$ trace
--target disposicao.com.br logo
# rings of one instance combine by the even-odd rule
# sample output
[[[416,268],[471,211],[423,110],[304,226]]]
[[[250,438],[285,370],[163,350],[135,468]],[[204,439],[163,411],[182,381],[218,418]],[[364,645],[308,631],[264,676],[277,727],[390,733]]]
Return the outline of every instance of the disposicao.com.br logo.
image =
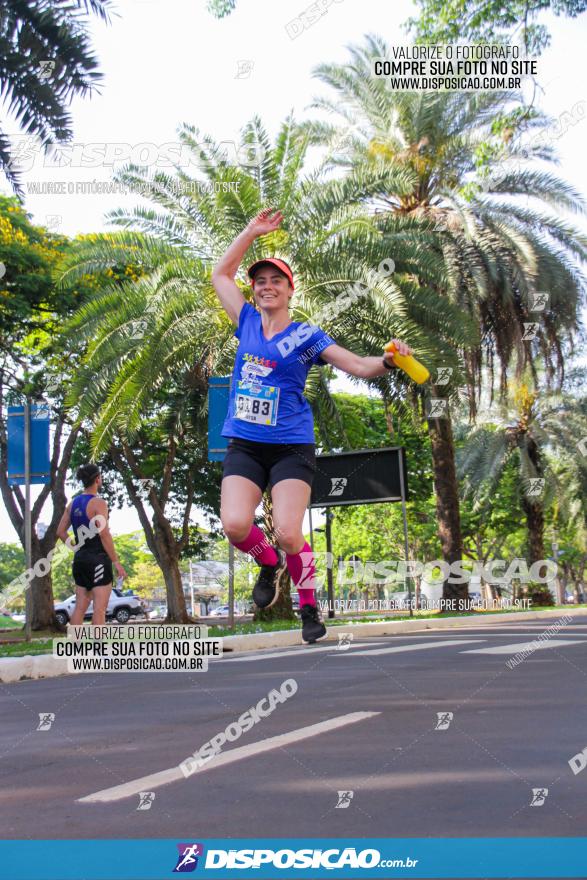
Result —
[[[214,869],[232,870],[237,869],[258,869],[264,866],[270,866],[277,869],[326,869],[332,870],[348,868],[353,869],[366,869],[396,867],[415,867],[418,861],[410,858],[402,859],[382,859],[379,851],[375,849],[366,849],[358,850],[354,847],[321,849],[316,848],[290,849],[286,848],[274,849],[208,849],[203,867],[207,870]],[[195,866],[188,869],[193,871]]]

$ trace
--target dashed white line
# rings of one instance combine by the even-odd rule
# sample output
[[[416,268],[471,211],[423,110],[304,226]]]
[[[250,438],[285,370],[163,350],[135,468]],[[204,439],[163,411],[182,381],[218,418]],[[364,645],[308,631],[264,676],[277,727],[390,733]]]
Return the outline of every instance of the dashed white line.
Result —
[[[458,652],[464,654],[512,654],[558,647],[569,645],[585,644],[583,640],[571,640],[552,639],[541,642],[537,641],[495,646],[469,650]]]
[[[370,656],[421,650],[426,650],[431,648],[478,643],[483,641],[483,639],[455,639],[451,640],[446,640],[408,645],[405,645],[369,650],[354,651],[352,656]],[[346,652],[336,651],[331,656],[343,655]]]
[[[303,647],[282,651],[273,650],[268,652],[249,654],[242,656],[231,657],[227,654],[227,658],[232,662],[248,662],[259,659],[265,659],[286,657],[293,656],[300,656],[304,657],[312,655],[318,652],[331,651],[335,649],[336,642],[326,645]],[[367,647],[365,643],[361,644],[351,643],[349,647],[351,649]],[[386,643],[381,641],[377,641],[366,644],[380,645]],[[219,660],[225,658],[215,658]]]

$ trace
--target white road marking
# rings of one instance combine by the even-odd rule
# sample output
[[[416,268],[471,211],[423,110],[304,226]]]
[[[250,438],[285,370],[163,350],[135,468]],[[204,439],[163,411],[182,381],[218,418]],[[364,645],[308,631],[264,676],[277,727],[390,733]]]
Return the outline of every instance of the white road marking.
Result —
[[[478,630],[489,629],[497,630],[501,624],[490,625],[486,624],[472,625],[462,629],[456,627],[446,631],[427,631],[416,633],[392,633],[386,634],[383,641],[364,641],[365,637],[361,636],[362,642],[352,642],[349,647],[339,653],[345,653],[349,649],[360,655],[359,649],[367,650],[373,646],[386,644],[390,641],[413,639],[419,640],[426,639],[442,639],[443,643],[454,644],[457,631],[461,631],[466,636],[472,629],[475,636],[482,636],[481,642],[488,638],[495,638],[506,639],[512,637],[527,636],[532,634],[526,631],[535,629],[543,632],[550,624],[546,620],[543,624],[517,624],[515,632],[505,628],[500,632],[496,631],[488,632],[478,632]],[[260,650],[244,654],[236,653],[234,656],[229,652],[222,657],[209,658],[209,662],[217,662],[221,660],[232,662],[252,662],[257,660],[295,656],[307,656],[311,653],[322,652],[332,652],[336,650],[336,644],[333,639],[318,646],[301,646],[285,650],[276,648]],[[587,639],[587,626],[583,629],[579,627],[579,632],[571,631],[565,626],[563,635],[576,637],[581,636]],[[436,647],[438,643],[427,643],[432,647]]]
[[[377,711],[359,711],[336,717],[282,734],[264,739],[241,747],[222,752],[200,768],[194,771],[194,775],[278,748],[297,743],[302,740],[335,730],[381,714]],[[135,795],[142,791],[151,791],[156,788],[174,781],[186,779],[181,769],[177,766],[116,786],[102,790],[78,799],[79,803],[111,802]]]
[[[465,629],[480,629],[489,628],[493,630],[502,629],[504,632],[520,630],[532,630],[536,629],[541,630],[553,625],[558,622],[558,618],[551,621],[547,620],[534,624],[526,624],[520,623],[504,625],[500,624],[472,624],[462,628]],[[587,634],[587,626],[581,626],[580,624],[562,623],[559,628],[566,630],[569,629],[576,629]]]
[[[246,662],[261,659],[277,658],[293,656],[310,656],[317,652],[332,651],[335,647],[336,643],[331,642],[329,645],[314,646],[306,647],[300,646],[299,648],[283,651],[273,650],[266,652],[231,657],[228,653],[225,657],[232,662]],[[365,643],[361,644],[351,643],[349,647],[352,649],[366,647]],[[366,644],[380,645],[386,643],[381,641],[377,641]],[[225,658],[213,658],[219,660]]]
[[[570,645],[584,644],[583,640],[572,640],[551,639],[540,642],[539,641],[496,646],[469,650],[458,652],[464,654],[508,654],[512,655],[527,651],[531,651]]]
[[[484,639],[455,639],[451,640],[446,640],[416,644],[391,647],[372,650],[354,651],[353,656],[371,656],[410,651],[423,650],[439,647],[468,644],[482,642]],[[330,656],[342,655],[346,652],[337,651]]]
[[[390,634],[388,638],[399,639],[447,638],[454,639],[456,634],[455,630],[462,631],[461,628],[450,629],[452,630],[445,632],[438,631],[413,634],[406,634],[402,633]],[[533,634],[526,631],[480,632],[469,633],[467,627],[462,635],[473,635],[484,639],[489,638],[509,638],[512,636],[528,636]],[[557,634],[565,636],[570,635],[575,637],[582,636],[587,637],[587,631],[583,632],[578,632],[568,631],[566,628]],[[537,632],[544,632],[546,628],[542,627]],[[357,645],[357,647],[364,647],[364,645]]]

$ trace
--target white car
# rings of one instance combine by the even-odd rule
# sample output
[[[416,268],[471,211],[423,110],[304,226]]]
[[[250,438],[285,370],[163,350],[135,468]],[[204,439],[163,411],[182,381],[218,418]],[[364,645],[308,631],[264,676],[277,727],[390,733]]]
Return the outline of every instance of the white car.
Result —
[[[145,610],[141,601],[135,595],[125,595],[115,586],[112,590],[106,612],[106,619],[113,619],[120,624],[125,624],[133,617],[145,615]],[[75,594],[54,605],[55,614],[59,623],[64,626],[68,624],[75,608]],[[91,620],[92,615],[93,603],[90,603],[83,620]]]
[[[229,605],[221,605],[223,606],[218,606],[210,611],[209,617],[229,617]]]
[[[161,619],[165,618],[167,614],[167,610],[165,606],[158,606],[147,612],[148,619]]]

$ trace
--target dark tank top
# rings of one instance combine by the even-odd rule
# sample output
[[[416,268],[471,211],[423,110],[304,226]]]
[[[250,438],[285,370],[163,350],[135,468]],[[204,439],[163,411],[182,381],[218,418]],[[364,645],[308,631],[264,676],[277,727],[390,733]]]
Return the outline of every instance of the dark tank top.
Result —
[[[72,502],[70,513],[71,522],[76,538],[76,544],[82,540],[83,544],[77,552],[83,551],[85,553],[100,553],[105,552],[99,533],[95,534],[91,537],[87,537],[83,538],[83,531],[81,537],[77,534],[81,526],[85,526],[88,530],[90,527],[90,520],[87,514],[87,506],[90,500],[96,496],[92,494],[84,494],[75,497]]]

